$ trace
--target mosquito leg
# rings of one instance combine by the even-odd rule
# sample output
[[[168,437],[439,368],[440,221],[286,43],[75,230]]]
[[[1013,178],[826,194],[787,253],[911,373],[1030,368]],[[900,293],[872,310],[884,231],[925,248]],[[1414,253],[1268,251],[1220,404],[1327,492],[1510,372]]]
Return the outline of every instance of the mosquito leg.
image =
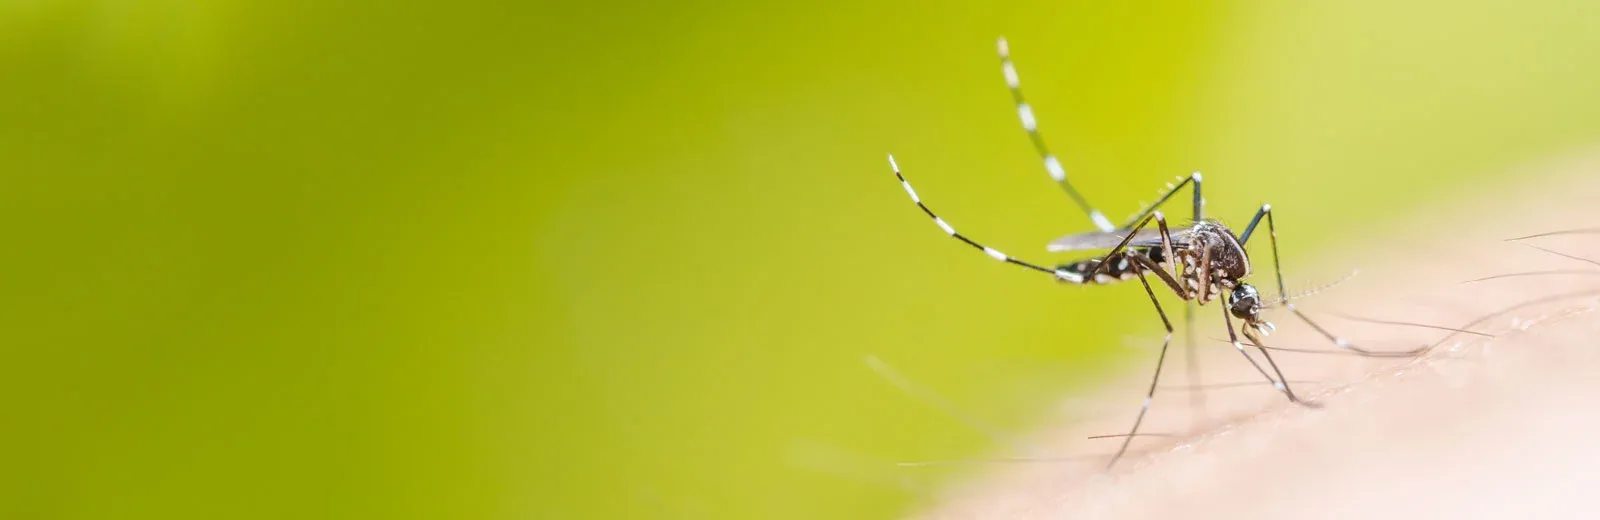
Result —
[[[1257,226],[1263,218],[1271,212],[1271,204],[1264,204],[1252,218],[1240,235],[1239,241],[1242,246],[1247,244]]]
[[[1191,389],[1203,387],[1203,383],[1196,353],[1195,330],[1195,304],[1191,301],[1185,301],[1184,314],[1184,347],[1186,371],[1188,378],[1187,383]],[[1191,428],[1198,428],[1205,415],[1206,400],[1204,392],[1190,392]]]
[[[1136,235],[1153,220],[1157,223],[1163,249],[1163,253],[1176,271],[1176,264],[1169,229],[1166,224],[1164,216],[1160,211],[1154,211],[1126,233],[1124,238],[1102,258],[1111,258],[1123,252],[1126,257],[1135,258],[1137,263],[1143,263],[1162,278],[1181,298],[1189,299],[1188,293],[1183,291],[1172,275],[1165,272],[1164,268],[1140,254],[1127,254],[1127,246]],[[1083,275],[1083,279],[1093,279],[1102,274],[1109,262],[1099,262],[1091,271]]]
[[[1314,408],[1319,408],[1321,404],[1299,400],[1288,386],[1287,380],[1273,359],[1262,341],[1247,329],[1242,329],[1243,333],[1246,337],[1259,351],[1277,376],[1282,389],[1289,397],[1292,401],[1302,405]]]
[[[997,43],[1003,73],[1013,98],[1022,127],[1027,133],[1035,149],[1041,158],[1046,170],[1051,177],[1072,200],[1084,211],[1100,231],[1114,231],[1114,225],[1102,212],[1090,205],[1086,199],[1068,182],[1064,166],[1049,150],[1037,127],[1037,120],[1031,107],[1026,101],[1020,88],[1020,80],[1009,53],[1009,47],[1005,38],[1001,37]]]
[[[1107,470],[1111,469],[1126,451],[1133,438],[1138,435],[1138,430],[1149,408],[1159,380],[1162,367],[1174,330],[1170,321],[1162,308],[1144,274],[1142,263],[1136,263],[1134,269],[1152,304],[1156,309],[1166,331],[1158,357],[1157,364],[1146,396],[1131,428],[1118,450],[1107,466]]]
[[[1187,292],[1178,281],[1178,269],[1174,263],[1170,274],[1164,266],[1142,254],[1137,254],[1126,251],[1125,247],[1128,242],[1126,238],[1104,258],[1108,258],[1119,253],[1123,253],[1124,257],[1139,265],[1143,272],[1153,273],[1170,289],[1181,298],[1186,300],[1190,298]],[[1130,238],[1148,224],[1148,219],[1156,221],[1161,234],[1166,256],[1171,257],[1170,233],[1166,225],[1163,214],[1156,212],[1151,216],[1128,233]],[[1086,275],[1086,279],[1099,274],[1099,268],[1109,262],[1102,262],[1096,268]],[[1142,272],[1138,270],[1133,272]]]
[[[1185,323],[1184,344],[1186,371],[1189,387],[1195,388],[1203,385],[1197,354],[1195,336],[1195,317],[1196,307],[1193,301],[1186,301],[1184,319]],[[1197,223],[1204,220],[1204,199],[1202,195],[1202,179],[1199,172],[1195,172],[1190,177],[1193,182],[1192,197],[1193,213],[1193,222]],[[1196,429],[1206,415],[1206,392],[1190,391],[1191,427]]]
[[[1124,238],[1102,258],[1111,258],[1126,251],[1127,246],[1132,240],[1152,219],[1164,222],[1164,215],[1158,211],[1141,221],[1135,226],[1127,232]],[[1103,273],[1110,262],[1099,262],[1091,271],[1083,275],[1083,279],[1094,279],[1099,275]],[[1166,228],[1162,225],[1161,230]]]
[[[1085,279],[1082,275],[1064,270],[1048,268],[1011,257],[995,249],[980,244],[956,232],[953,227],[935,214],[925,205],[910,184],[902,175],[892,155],[889,155],[889,162],[897,178],[913,202],[926,214],[946,233],[952,237],[972,247],[981,251],[993,259],[1023,267],[1032,270],[1054,275],[1059,279],[1077,283],[1081,283]]]
[[[1176,278],[1171,274],[1165,271],[1155,262],[1143,254],[1128,255],[1133,261],[1139,264],[1147,271],[1156,274],[1160,280],[1181,297],[1186,297],[1184,292]]]
[[[1230,298],[1225,296],[1223,301],[1222,312],[1231,343],[1241,355],[1245,357],[1255,369],[1281,392],[1285,394],[1291,402],[1315,408],[1317,405],[1300,400],[1289,388],[1284,377],[1276,364],[1271,362],[1270,354],[1267,358],[1278,378],[1268,374],[1264,368],[1244,349],[1233,326],[1229,312],[1231,305]],[[1262,353],[1266,354],[1265,349],[1260,349]]]
[[[1202,177],[1200,172],[1195,172],[1190,175],[1194,185],[1192,192],[1193,202],[1193,219],[1198,222],[1204,219],[1204,210],[1205,202],[1202,193],[1201,184],[1202,186]]]
[[[1180,272],[1177,267],[1178,263],[1172,241],[1170,231],[1163,215],[1158,211],[1153,213],[1155,218],[1159,232],[1160,244],[1165,261],[1172,266],[1174,276],[1179,276]],[[1138,231],[1132,230],[1130,236]],[[1179,294],[1183,294],[1182,290]]]
[[[1200,187],[1201,175],[1197,171],[1186,178],[1181,178],[1177,185],[1169,184],[1165,193],[1154,203],[1147,206],[1120,228],[1115,226],[1102,212],[1091,205],[1068,180],[1065,168],[1060,161],[1049,149],[1038,128],[1038,120],[1031,106],[1026,100],[1020,86],[1020,78],[1011,57],[1008,41],[1003,36],[997,40],[997,48],[1002,68],[1002,72],[1013,99],[1021,125],[1027,134],[1049,175],[1069,197],[1091,220],[1100,231],[1107,232],[1128,229],[1154,211],[1191,181],[1194,183],[1193,196],[1195,207],[1195,220],[1199,221],[1203,216],[1203,200]]]
[[[1277,283],[1284,307],[1338,347],[1369,357],[1412,357],[1429,349],[1425,346],[1403,351],[1373,351],[1356,346],[1318,325],[1292,303],[1284,283],[1271,205],[1263,204],[1244,231],[1239,240],[1241,246],[1245,245],[1264,216],[1268,227],[1274,262],[1273,266]]]
[[[1203,201],[1200,197],[1200,174],[1197,172],[1188,177],[1179,177],[1177,184],[1169,183],[1156,203],[1146,205],[1126,224],[1113,230],[1117,236],[1127,232],[1131,236],[1137,232],[1137,228],[1142,228],[1139,224],[1155,213],[1176,194],[1192,182],[1194,197],[1196,201],[1195,209],[1196,221],[1203,219]],[[1083,244],[1072,241],[1083,235],[1101,235],[1105,233],[1091,233],[1076,235],[1071,235],[1050,243],[1047,247],[1050,251],[1066,251],[1084,249]],[[1159,262],[1164,265],[1176,264],[1176,259],[1171,256],[1172,250],[1163,250],[1168,255]],[[1172,242],[1169,235],[1168,243]],[[1094,249],[1100,249],[1097,245]]]
[[[1148,215],[1190,182],[1194,182],[1195,217],[1197,222],[1203,215],[1199,209],[1203,204],[1200,187],[1201,175],[1197,172],[1174,185],[1170,185],[1168,191],[1155,203],[1147,206],[1120,228],[1116,227],[1101,211],[1093,207],[1068,181],[1066,171],[1059,159],[1051,152],[1038,129],[1038,122],[1032,107],[1027,102],[1020,88],[1020,79],[1010,55],[1008,41],[1002,37],[996,43],[1005,79],[1014,101],[1020,122],[1041,159],[1048,174],[1080,209],[1085,212],[1099,230],[1107,232],[1119,229],[1128,229]]]
[[[1176,183],[1169,183],[1157,201],[1144,207],[1120,229],[1126,229],[1156,210],[1184,188],[1192,183],[1192,193],[1194,204],[1194,209],[1193,213],[1195,222],[1203,221],[1204,215],[1203,211],[1204,203],[1201,190],[1202,176],[1199,172],[1195,172],[1186,177],[1179,177]]]

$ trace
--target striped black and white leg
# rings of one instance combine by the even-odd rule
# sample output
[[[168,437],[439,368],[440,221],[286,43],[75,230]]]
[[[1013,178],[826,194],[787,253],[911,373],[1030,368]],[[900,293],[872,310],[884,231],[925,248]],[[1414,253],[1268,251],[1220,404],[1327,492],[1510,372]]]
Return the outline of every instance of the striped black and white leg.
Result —
[[[1112,277],[1106,274],[1112,263],[1109,259],[1116,258],[1122,259],[1115,266],[1118,271],[1127,273],[1131,276],[1139,272],[1132,269],[1134,264],[1142,266],[1144,271],[1156,274],[1173,292],[1186,300],[1191,298],[1176,278],[1181,275],[1177,263],[1160,264],[1143,253],[1127,249],[1130,241],[1152,221],[1156,222],[1161,242],[1160,250],[1165,258],[1174,258],[1174,252],[1170,236],[1170,232],[1162,212],[1156,211],[1128,231],[1121,241],[1102,258],[1107,260],[1091,264],[1079,263],[1060,268],[1081,275],[1084,280],[1107,280],[1120,277]],[[1079,270],[1080,266],[1093,266],[1087,271]],[[1172,272],[1166,270],[1170,265]]]
[[[1002,37],[996,42],[1005,80],[1014,100],[1020,121],[1039,155],[1048,174],[1090,218],[1100,231],[1114,231],[1113,224],[1104,214],[1090,205],[1087,201],[1067,180],[1065,168],[1057,157],[1052,154],[1039,131],[1037,118],[1020,89],[1020,78],[1010,54],[1007,40]],[[1155,203],[1145,207],[1120,229],[1128,229],[1157,209],[1189,182],[1193,182],[1193,214],[1194,222],[1202,221],[1204,202],[1201,187],[1202,176],[1198,171],[1174,185],[1169,185],[1169,189]],[[1196,346],[1194,328],[1195,304],[1191,301],[1185,301],[1185,349],[1187,369],[1191,384],[1200,384],[1200,371],[1196,356]],[[1204,392],[1191,392],[1191,407],[1200,415],[1204,415]],[[1167,262],[1174,261],[1169,256]]]
[[[1026,101],[1020,88],[1020,80],[1014,64],[1011,59],[1007,39],[1000,37],[997,44],[1003,74],[1012,95],[1021,124],[1039,155],[1048,174],[1074,202],[1084,211],[1099,230],[1108,232],[1116,229],[1113,224],[1102,212],[1095,208],[1068,182],[1065,168],[1057,157],[1050,152],[1038,129],[1037,120],[1032,108]]]
[[[1191,300],[1184,300],[1184,344],[1185,366],[1190,397],[1191,421],[1192,427],[1198,429],[1206,418],[1206,393],[1194,390],[1204,387],[1197,352],[1195,334],[1195,324],[1196,304]]]
[[[1186,371],[1190,392],[1191,426],[1198,429],[1206,418],[1206,393],[1192,390],[1204,386],[1197,351],[1195,328],[1196,303],[1192,300],[1185,300],[1185,315],[1184,347]],[[1204,220],[1204,209],[1205,203],[1202,193],[1202,177],[1200,172],[1193,172],[1189,180],[1193,182],[1192,195],[1192,222],[1198,223]],[[1181,183],[1170,192],[1174,193],[1182,187]]]
[[[1139,429],[1150,406],[1159,381],[1163,364],[1174,330],[1171,323],[1160,304],[1144,274],[1145,269],[1140,264],[1136,264],[1134,270],[1149,298],[1158,313],[1166,332],[1158,356],[1157,362],[1149,388],[1134,422],[1128,433],[1124,438],[1118,450],[1107,465],[1108,471],[1124,455],[1131,442],[1139,433]]]
[[[1203,177],[1200,172],[1194,172],[1187,176],[1178,178],[1172,183],[1168,183],[1161,193],[1156,202],[1145,206],[1122,226],[1117,229],[1128,229],[1147,216],[1158,209],[1184,188],[1192,185],[1193,205],[1193,217],[1195,222],[1201,221],[1204,216],[1204,201],[1201,188]]]
[[[1265,358],[1276,376],[1270,375],[1261,366],[1243,347],[1234,329],[1229,310],[1232,306],[1231,296],[1224,294],[1222,312],[1231,343],[1241,355],[1245,357],[1258,372],[1270,382],[1292,402],[1314,408],[1320,407],[1320,404],[1301,400],[1295,395],[1287,384],[1287,380],[1266,349],[1255,336],[1246,334],[1254,343],[1258,350]]]
[[[995,249],[981,244],[959,233],[948,223],[938,216],[926,205],[922,201],[914,189],[902,174],[893,156],[889,155],[888,160],[895,175],[913,202],[926,214],[933,219],[936,225],[948,235],[982,252],[993,259],[1023,267],[1032,270],[1053,275],[1059,280],[1075,283],[1082,283],[1085,278],[1081,274],[1061,269],[1049,268],[1015,258]]]
[[[1203,221],[1205,203],[1202,193],[1203,175],[1199,172],[1194,172],[1188,176],[1177,179],[1176,183],[1169,183],[1156,202],[1145,206],[1120,229],[1129,229],[1141,220],[1156,211],[1184,188],[1192,185],[1192,198],[1193,222]],[[1187,298],[1184,304],[1184,347],[1186,370],[1191,386],[1203,384],[1196,352],[1195,327],[1196,304]],[[1190,392],[1190,400],[1191,408],[1194,412],[1192,422],[1198,425],[1205,416],[1205,396],[1203,392]],[[1168,262],[1173,262],[1172,256],[1167,256]],[[1179,288],[1178,293],[1184,292]]]
[[[1199,172],[1194,172],[1186,177],[1181,177],[1174,183],[1169,183],[1156,201],[1144,207],[1119,229],[1128,229],[1154,212],[1187,186],[1192,186],[1192,208],[1193,222],[1203,221],[1205,203],[1202,193],[1203,175]],[[1196,306],[1194,302],[1186,299],[1184,306],[1184,347],[1186,370],[1191,386],[1203,384],[1196,351],[1196,343],[1194,329]],[[1192,422],[1197,425],[1202,421],[1205,415],[1205,396],[1203,392],[1190,392],[1190,400],[1191,408],[1194,412]],[[1168,255],[1169,262],[1174,260]]]
[[[1160,211],[1155,211],[1127,231],[1119,243],[1101,258],[1115,258],[1127,252],[1128,245],[1138,234],[1145,227],[1153,220],[1158,222],[1163,248],[1163,253],[1170,261],[1173,257],[1169,231],[1165,223],[1164,215]],[[1111,262],[1098,262],[1090,272],[1085,273],[1085,279],[1094,279],[1105,274]]]
[[[1169,273],[1151,259],[1137,252],[1125,253],[1127,245],[1135,235],[1151,222],[1155,222],[1160,233],[1163,253],[1166,258],[1174,258],[1169,229],[1161,211],[1154,211],[1135,224],[1120,243],[1108,253],[1107,259],[1122,253],[1133,260],[1132,270],[1136,275],[1158,313],[1164,327],[1165,333],[1152,380],[1130,431],[1123,438],[1123,442],[1108,464],[1108,471],[1124,455],[1133,438],[1139,435],[1138,431],[1147,413],[1158,385],[1161,372],[1174,330],[1169,319],[1145,276],[1147,272],[1154,273],[1176,293],[1182,296],[1187,294],[1176,280],[1177,266],[1173,264],[1174,273]],[[1108,262],[1102,262],[1088,277],[1095,277]]]
[[[1362,356],[1375,357],[1411,357],[1419,354],[1429,348],[1425,346],[1403,351],[1375,351],[1359,347],[1323,328],[1298,309],[1291,301],[1284,282],[1276,237],[1271,204],[1263,204],[1242,233],[1239,241],[1242,247],[1248,242],[1260,221],[1265,218],[1268,226],[1270,242],[1273,254],[1275,276],[1284,307],[1338,347]]]

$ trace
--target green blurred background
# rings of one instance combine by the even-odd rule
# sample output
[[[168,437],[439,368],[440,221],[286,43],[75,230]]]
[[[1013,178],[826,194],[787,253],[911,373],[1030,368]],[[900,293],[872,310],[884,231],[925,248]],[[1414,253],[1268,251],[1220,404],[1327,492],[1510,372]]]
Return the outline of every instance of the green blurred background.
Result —
[[[949,471],[893,468],[892,460],[973,458],[995,453],[991,439],[892,387],[861,362],[870,353],[1009,432],[1074,412],[1050,408],[1061,398],[1150,355],[1123,339],[1159,337],[1137,288],[1066,288],[957,246],[911,207],[883,161],[893,151],[925,199],[960,229],[1014,255],[1049,261],[1043,242],[1090,226],[1048,180],[1017,124],[994,54],[994,37],[1007,35],[1043,130],[1083,191],[1116,218],[1174,176],[1204,170],[1211,214],[1238,223],[1262,200],[1276,204],[1288,264],[1302,276],[1341,272],[1316,266],[1315,253],[1355,239],[1419,201],[1440,201],[1526,181],[1500,173],[1518,163],[1582,149],[1600,137],[1600,4],[1589,0],[1474,2],[1021,2],[1002,5],[913,2],[746,3],[78,1],[0,0],[0,222],[4,232],[4,468],[0,518],[883,518],[909,510]]]

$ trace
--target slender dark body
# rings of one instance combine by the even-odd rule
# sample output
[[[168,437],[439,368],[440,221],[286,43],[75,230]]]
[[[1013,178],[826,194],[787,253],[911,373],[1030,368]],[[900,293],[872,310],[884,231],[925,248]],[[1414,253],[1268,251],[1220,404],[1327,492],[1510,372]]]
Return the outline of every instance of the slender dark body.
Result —
[[[1078,275],[1062,278],[1063,283],[1108,284],[1135,278],[1143,271],[1167,271],[1171,269],[1170,259],[1174,258],[1185,268],[1176,274],[1179,284],[1172,290],[1185,298],[1204,304],[1225,290],[1230,291],[1240,285],[1239,280],[1252,273],[1248,257],[1237,237],[1221,223],[1214,220],[1206,220],[1179,231],[1176,238],[1170,238],[1172,249],[1170,257],[1166,248],[1158,246],[1130,246],[1121,251],[1057,266],[1057,270]],[[1203,260],[1209,265],[1203,291],[1199,267]]]
[[[1076,274],[1081,277],[1075,281],[1071,279],[1062,279],[1063,283],[1095,284],[1100,285],[1133,279],[1137,274],[1134,268],[1133,255],[1141,255],[1164,267],[1167,262],[1161,248],[1151,247],[1144,247],[1113,255],[1089,258],[1070,263],[1058,265],[1057,269]],[[1109,265],[1097,276],[1089,276],[1102,262]]]

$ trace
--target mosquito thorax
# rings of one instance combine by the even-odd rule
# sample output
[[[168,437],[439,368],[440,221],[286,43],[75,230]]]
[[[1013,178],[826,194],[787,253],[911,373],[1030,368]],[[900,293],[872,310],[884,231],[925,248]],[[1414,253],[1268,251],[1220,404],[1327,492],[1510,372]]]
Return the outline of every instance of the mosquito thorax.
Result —
[[[1235,235],[1218,221],[1206,220],[1194,224],[1191,247],[1197,261],[1203,247],[1210,250],[1210,266],[1222,279],[1238,279],[1247,276],[1252,272],[1247,254]]]

